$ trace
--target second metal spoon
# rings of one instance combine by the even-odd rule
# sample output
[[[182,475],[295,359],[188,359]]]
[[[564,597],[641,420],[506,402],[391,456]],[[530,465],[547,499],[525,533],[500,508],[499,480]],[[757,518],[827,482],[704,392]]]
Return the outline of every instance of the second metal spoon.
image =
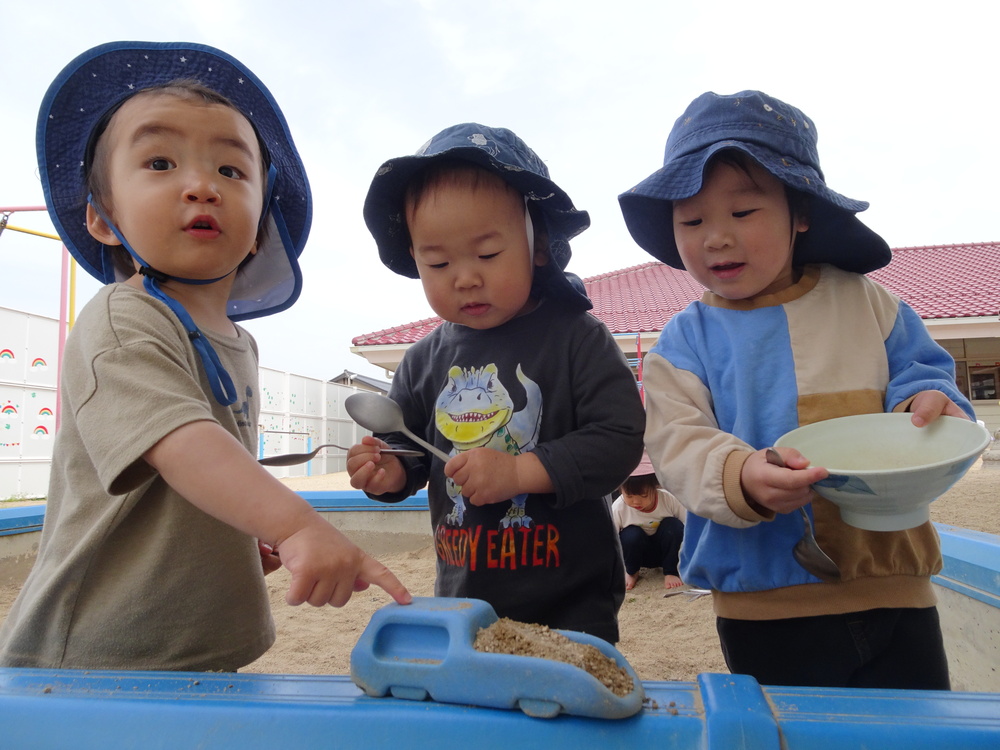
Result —
[[[312,459],[322,450],[326,448],[335,448],[346,451],[347,449],[335,444],[324,444],[307,453],[294,453],[277,455],[258,459],[258,463],[265,466],[289,466],[306,462]],[[397,449],[386,448],[379,450],[380,454],[403,456],[420,456],[424,454],[420,451],[405,449]]]
[[[797,562],[810,573],[820,579],[827,582],[839,582],[842,576],[836,564],[822,549],[815,538],[812,521],[804,507],[799,507],[805,526],[803,537],[797,543],[793,549],[793,554]],[[785,462],[774,448],[768,448],[765,453],[767,462],[781,467],[786,467]]]

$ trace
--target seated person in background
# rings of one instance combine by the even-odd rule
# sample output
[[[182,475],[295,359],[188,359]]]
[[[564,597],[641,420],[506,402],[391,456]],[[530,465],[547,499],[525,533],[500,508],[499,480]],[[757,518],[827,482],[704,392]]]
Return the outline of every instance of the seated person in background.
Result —
[[[684,530],[685,509],[673,495],[660,487],[648,455],[644,453],[640,463],[621,487],[622,494],[613,502],[612,515],[621,542],[626,574],[626,590],[632,590],[638,582],[640,567],[663,568],[665,588],[670,589],[684,585],[678,574],[678,558]]]

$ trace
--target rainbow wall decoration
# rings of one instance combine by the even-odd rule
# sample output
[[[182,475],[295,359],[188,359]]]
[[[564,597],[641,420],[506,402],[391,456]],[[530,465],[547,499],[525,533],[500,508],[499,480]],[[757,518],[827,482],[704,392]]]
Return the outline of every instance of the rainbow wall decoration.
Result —
[[[15,356],[12,350],[6,348],[1,350],[0,351],[0,360],[14,360]]]
[[[39,410],[38,416],[41,418],[50,418],[54,416],[53,410],[47,407],[43,407],[43,408]]]
[[[32,361],[31,366],[33,368],[37,368],[41,367],[42,368],[47,367],[47,363],[45,359],[40,357],[37,357]]]
[[[9,403],[0,408],[0,414],[7,417],[16,416],[18,412],[16,407],[12,404]]]
[[[38,436],[47,437],[49,433],[48,429],[43,425],[37,425],[33,431],[34,435]]]

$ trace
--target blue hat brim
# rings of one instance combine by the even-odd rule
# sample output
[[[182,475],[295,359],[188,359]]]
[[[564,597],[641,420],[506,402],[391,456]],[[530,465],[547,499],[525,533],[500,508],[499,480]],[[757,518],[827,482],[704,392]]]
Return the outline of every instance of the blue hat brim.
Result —
[[[56,231],[80,266],[103,283],[117,281],[109,249],[93,238],[87,230],[84,155],[94,128],[106,112],[144,88],[190,78],[228,98],[253,124],[269,152],[276,176],[270,199],[267,239],[254,255],[242,264],[234,282],[227,311],[231,319],[240,320],[272,314],[293,305],[301,290],[302,278],[298,260],[308,237],[312,216],[311,193],[304,166],[279,107],[265,85],[238,60],[215,48],[199,44],[124,41],[99,45],[79,55],[60,72],[45,94],[39,112],[36,141],[39,168],[45,200]]]
[[[891,259],[891,251],[884,239],[861,222],[855,214],[868,208],[867,202],[850,199],[828,188],[821,174],[809,165],[800,163],[760,145],[737,140],[720,140],[705,148],[670,159],[668,163],[631,189],[619,195],[619,203],[629,232],[638,245],[656,258],[675,268],[684,269],[675,241],[672,217],[672,202],[696,195],[703,186],[706,167],[712,157],[720,151],[734,149],[744,152],[784,184],[809,196],[809,230],[799,235],[796,241],[794,259],[796,266],[811,263],[829,263],[853,272],[866,273],[887,265]]]

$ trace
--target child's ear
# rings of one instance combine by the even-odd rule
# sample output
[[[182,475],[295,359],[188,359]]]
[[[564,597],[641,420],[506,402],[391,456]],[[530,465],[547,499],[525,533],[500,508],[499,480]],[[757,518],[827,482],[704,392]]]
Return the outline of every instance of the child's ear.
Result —
[[[548,264],[549,260],[549,253],[547,247],[542,247],[540,248],[536,248],[533,261],[536,267],[542,267]]]
[[[809,228],[809,221],[807,216],[803,215],[795,215],[793,223],[793,228],[796,233],[806,232]]]
[[[88,203],[86,211],[86,223],[88,231],[93,238],[105,245],[120,245],[121,241],[117,237],[106,222],[95,209],[92,205]]]

